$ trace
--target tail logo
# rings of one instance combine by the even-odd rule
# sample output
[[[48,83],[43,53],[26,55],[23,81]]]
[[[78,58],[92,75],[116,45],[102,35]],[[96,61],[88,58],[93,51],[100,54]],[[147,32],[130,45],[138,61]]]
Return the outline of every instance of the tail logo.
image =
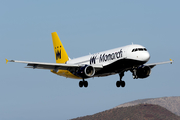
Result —
[[[56,58],[56,60],[61,59],[61,46],[57,46],[56,48],[55,46]],[[56,49],[57,48],[57,51]]]

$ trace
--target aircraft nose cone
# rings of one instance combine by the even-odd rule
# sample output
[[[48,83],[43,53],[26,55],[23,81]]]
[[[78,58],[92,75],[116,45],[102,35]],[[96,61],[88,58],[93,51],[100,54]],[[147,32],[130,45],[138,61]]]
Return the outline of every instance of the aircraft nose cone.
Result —
[[[144,52],[146,53],[142,54],[142,58],[144,61],[148,61],[150,59],[150,55],[149,52]]]
[[[137,55],[137,59],[141,60],[142,61],[146,62],[150,59],[150,55],[149,52],[145,51],[143,52],[141,52],[141,53]]]

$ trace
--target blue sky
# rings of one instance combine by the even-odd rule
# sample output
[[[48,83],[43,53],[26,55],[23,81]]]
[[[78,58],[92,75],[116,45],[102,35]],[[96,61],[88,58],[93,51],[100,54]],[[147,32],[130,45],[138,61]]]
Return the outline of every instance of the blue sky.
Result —
[[[50,1],[44,0],[28,1],[11,1],[0,1],[0,42],[0,63],[1,67],[0,72],[0,120],[10,120],[14,119],[23,120],[55,120],[70,119],[85,115],[89,115],[109,109],[126,102],[138,99],[162,97],[167,96],[180,96],[179,64],[180,24],[180,6],[179,8],[180,1],[157,0],[147,1],[142,0],[136,1],[121,1],[115,0],[110,2],[106,0],[92,1],[85,1],[81,0],[71,1]],[[100,78],[88,79],[89,84],[89,88],[78,88],[79,80],[69,79],[53,74],[47,70],[41,70],[25,69],[26,64],[12,63],[5,64],[5,58],[18,60],[44,62],[55,62],[51,33],[55,31],[57,32],[70,58],[74,58],[89,54],[98,52],[130,44],[140,44],[146,47],[150,53],[151,57],[148,63],[167,61],[171,58],[174,60],[174,64],[166,64],[157,66],[152,69],[151,76],[145,79],[133,80],[130,72],[126,72],[123,79],[126,83],[126,88],[117,88],[115,84],[119,77],[118,75],[114,75]]]

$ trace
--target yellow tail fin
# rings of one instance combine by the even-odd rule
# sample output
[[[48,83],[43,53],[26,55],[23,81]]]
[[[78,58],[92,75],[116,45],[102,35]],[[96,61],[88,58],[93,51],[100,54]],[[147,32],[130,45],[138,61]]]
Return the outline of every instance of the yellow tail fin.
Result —
[[[54,33],[50,33],[52,34],[52,38],[54,49],[56,63],[64,63],[69,60],[69,58],[60,40],[56,32],[52,32]]]

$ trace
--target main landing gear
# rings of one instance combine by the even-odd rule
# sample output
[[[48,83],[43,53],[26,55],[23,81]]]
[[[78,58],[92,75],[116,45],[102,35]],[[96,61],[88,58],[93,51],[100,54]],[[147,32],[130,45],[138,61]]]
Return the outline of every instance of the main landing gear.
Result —
[[[84,80],[79,82],[79,87],[84,87],[82,86],[87,87],[88,87],[88,82],[83,79]]]
[[[125,81],[122,81],[122,77],[124,76],[124,72],[120,72],[122,73],[119,73],[120,79],[121,80],[116,82],[116,86],[118,87],[122,86],[120,87],[125,87]],[[81,87],[85,86],[83,87],[88,87],[88,82],[83,79],[83,81],[79,81],[79,87],[83,88]]]
[[[122,86],[120,87],[125,87],[125,81],[122,81],[122,77],[124,76],[124,72],[120,72],[122,73],[119,73],[120,79],[121,80],[116,82],[116,86],[118,87]]]

